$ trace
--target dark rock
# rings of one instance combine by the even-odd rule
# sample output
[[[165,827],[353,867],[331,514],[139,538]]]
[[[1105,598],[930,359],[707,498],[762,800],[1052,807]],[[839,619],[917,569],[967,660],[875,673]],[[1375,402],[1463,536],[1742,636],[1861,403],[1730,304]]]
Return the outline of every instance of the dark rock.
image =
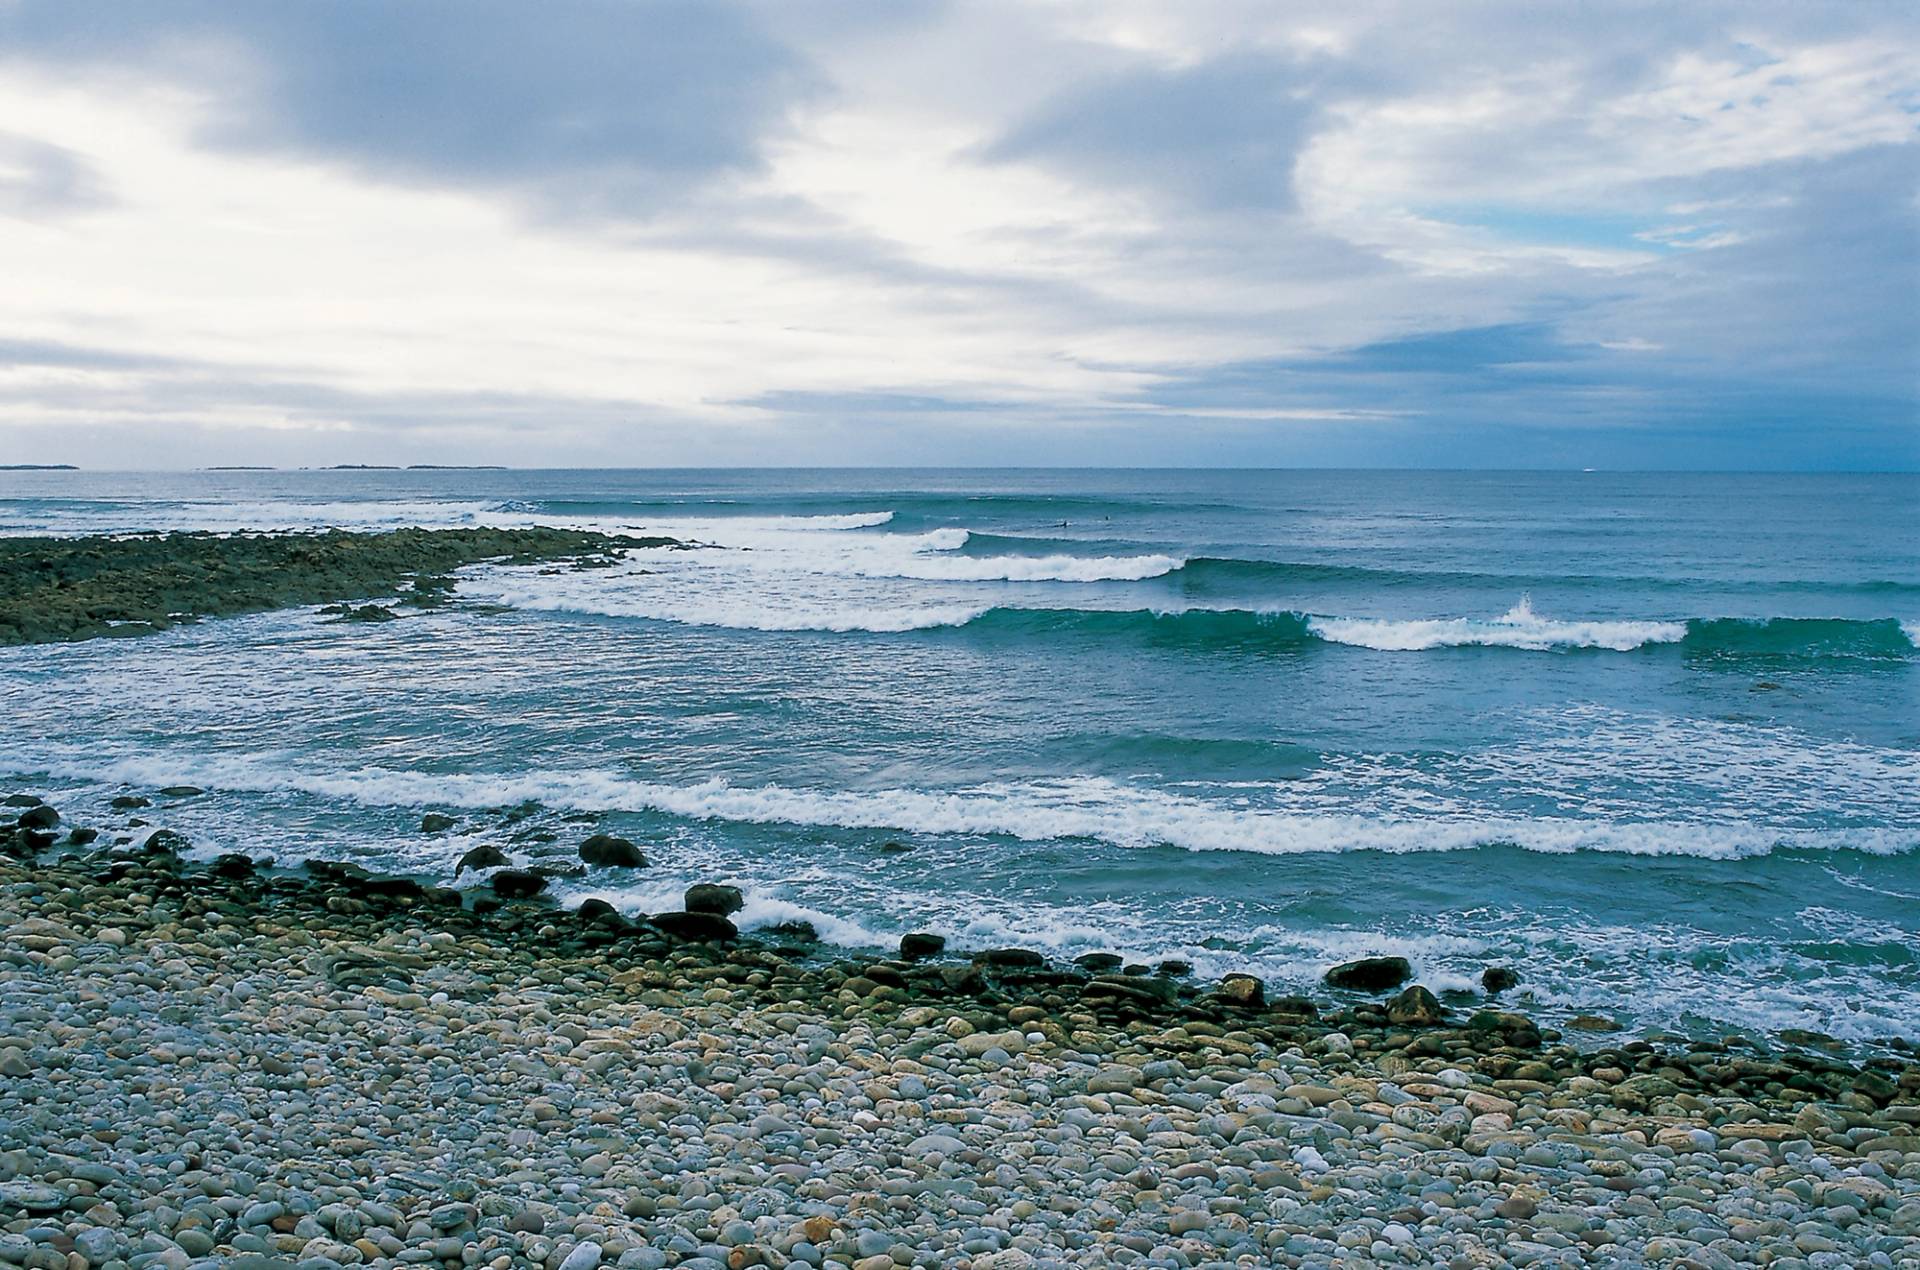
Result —
[[[171,854],[176,855],[190,847],[190,842],[185,836],[174,831],[162,828],[154,831],[142,842],[141,851],[151,855]]]
[[[479,870],[504,866],[510,863],[509,857],[497,847],[491,844],[481,844],[470,849],[461,856],[457,864],[454,876],[457,878],[463,872],[469,869]]]
[[[928,932],[913,932],[902,936],[899,946],[899,953],[902,958],[910,961],[926,959],[940,955],[945,950],[947,941],[944,936]]]
[[[766,928],[766,933],[776,938],[798,943],[817,943],[819,938],[818,932],[812,922],[801,919],[795,919],[774,924]]]
[[[1222,979],[1215,992],[1222,999],[1238,1007],[1250,1009],[1259,1007],[1264,1004],[1264,986],[1258,978],[1244,974],[1229,974]]]
[[[53,828],[60,823],[60,815],[56,809],[49,805],[42,803],[23,811],[18,818],[18,823],[22,828],[44,830]]]
[[[503,821],[508,824],[516,824],[526,820],[537,814],[541,809],[540,803],[535,800],[527,800],[505,811],[503,815]]]
[[[1511,968],[1502,966],[1488,967],[1481,976],[1482,987],[1488,995],[1496,995],[1517,986],[1521,981],[1519,973]]]
[[[427,834],[436,834],[443,833],[453,828],[457,822],[454,817],[440,813],[427,813],[422,818],[420,825],[420,832]]]
[[[225,853],[216,858],[210,867],[210,873],[216,877],[232,880],[245,880],[254,877],[256,871],[254,861],[248,856],[238,853]]]
[[[625,838],[604,834],[596,834],[583,841],[578,850],[579,858],[586,864],[603,867],[646,867],[648,862],[641,850],[633,843]]]
[[[708,914],[724,917],[740,911],[744,908],[744,898],[740,889],[734,886],[702,883],[690,887],[685,894],[684,901],[686,912]]]
[[[578,910],[578,914],[582,921],[591,924],[608,926],[622,929],[630,927],[631,923],[609,903],[597,898],[590,898],[582,902]]]
[[[1176,959],[1161,961],[1155,968],[1155,973],[1165,977],[1176,978],[1189,976],[1194,972],[1191,963]]]
[[[149,807],[152,805],[151,800],[141,796],[131,795],[119,795],[110,800],[110,808],[117,810],[131,810]]]
[[[1093,974],[1109,974],[1119,970],[1125,962],[1120,955],[1103,952],[1094,952],[1075,958],[1073,964]]]
[[[27,808],[38,806],[44,801],[37,796],[27,794],[16,793],[7,795],[4,799],[0,799],[0,804],[8,807]]]
[[[355,606],[344,604],[330,605],[320,611],[332,615],[332,620],[343,622],[387,622],[397,620],[399,615],[389,608],[374,604]]]
[[[171,785],[162,788],[158,791],[161,795],[171,798],[187,798],[200,796],[205,792],[202,788],[189,785]]]
[[[500,869],[491,876],[489,883],[494,893],[503,899],[529,899],[539,894],[547,888],[547,879],[531,871],[519,869]]]
[[[673,937],[690,942],[709,942],[730,940],[737,937],[738,931],[734,924],[723,915],[710,912],[689,910],[682,912],[670,912],[653,915],[647,918],[649,924]]]
[[[68,837],[69,843],[76,846],[83,846],[88,845],[97,840],[100,835],[98,830],[90,827],[73,828]]]
[[[1272,999],[1267,1005],[1271,1013],[1291,1019],[1310,1020],[1318,1017],[1318,1008],[1311,999],[1298,995],[1289,995]]]
[[[1388,1021],[1396,1026],[1413,1027],[1434,1027],[1445,1023],[1446,1012],[1439,1000],[1426,988],[1416,984],[1406,988],[1387,1003],[1386,1010]]]
[[[881,844],[879,850],[885,854],[901,854],[913,851],[912,845],[895,840],[890,840]]]
[[[1367,993],[1379,993],[1391,990],[1407,982],[1412,976],[1410,964],[1403,957],[1377,957],[1362,959],[1336,966],[1326,973],[1325,980],[1331,987]]]
[[[975,964],[1001,969],[1038,969],[1045,967],[1046,959],[1042,954],[1033,950],[1018,948],[997,948],[979,951],[973,954],[971,959]]]
[[[1134,977],[1120,976],[1106,976],[1093,979],[1081,988],[1082,999],[1089,1001],[1115,1001],[1142,1006],[1164,1006],[1178,999],[1178,987],[1172,980],[1153,976]]]
[[[354,889],[362,898],[379,900],[392,903],[411,903],[423,901],[427,898],[427,890],[421,883],[411,878],[379,877],[360,882]]]

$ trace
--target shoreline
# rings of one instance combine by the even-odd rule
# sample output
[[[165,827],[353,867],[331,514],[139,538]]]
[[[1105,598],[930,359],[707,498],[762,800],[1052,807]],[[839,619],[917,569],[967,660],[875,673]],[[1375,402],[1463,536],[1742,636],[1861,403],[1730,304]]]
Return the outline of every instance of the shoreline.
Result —
[[[77,1252],[87,1266],[404,1265],[970,1267],[1574,1263],[1691,1259],[1693,1264],[1920,1265],[1920,1062],[1629,1042],[1585,1052],[1512,1013],[1438,1026],[1362,1006],[1307,1015],[1224,982],[1198,992],[1166,976],[1098,975],[1023,952],[916,961],[844,955],[781,936],[705,942],[496,894],[491,909],[414,882],[323,863],[267,875],[242,856],[192,865],[160,830],[141,848],[0,861],[6,1036],[0,1036],[0,1116],[18,1145],[0,1155],[0,1264]]]

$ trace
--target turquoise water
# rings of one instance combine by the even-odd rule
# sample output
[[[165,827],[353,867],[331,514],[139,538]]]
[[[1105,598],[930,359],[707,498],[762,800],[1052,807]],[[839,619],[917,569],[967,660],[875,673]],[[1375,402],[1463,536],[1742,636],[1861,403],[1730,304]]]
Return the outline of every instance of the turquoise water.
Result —
[[[1606,1013],[1639,1028],[1817,1029],[1856,1041],[1920,1030],[1920,480],[1911,476],[824,471],[0,474],[0,532],[538,522],[643,529],[705,544],[601,571],[470,570],[461,594],[506,607],[438,612],[373,626],[327,624],[309,610],[217,621],[137,640],[0,650],[1,766],[84,816],[124,788],[191,782],[212,793],[155,816],[211,852],[320,853],[445,880],[459,851],[488,840],[531,862],[570,856],[585,812],[647,845],[655,863],[638,881],[601,871],[563,884],[562,895],[658,911],[692,880],[733,879],[749,892],[748,925],[804,918],[843,944],[887,944],[909,928],[943,931],[960,947],[1006,944],[1190,959],[1204,975],[1245,968],[1294,989],[1355,954],[1402,952],[1432,987],[1467,989],[1491,963],[1517,965],[1537,1011]],[[538,799],[557,842],[529,842],[478,809]],[[426,809],[459,813],[472,835],[424,838],[414,828]]]

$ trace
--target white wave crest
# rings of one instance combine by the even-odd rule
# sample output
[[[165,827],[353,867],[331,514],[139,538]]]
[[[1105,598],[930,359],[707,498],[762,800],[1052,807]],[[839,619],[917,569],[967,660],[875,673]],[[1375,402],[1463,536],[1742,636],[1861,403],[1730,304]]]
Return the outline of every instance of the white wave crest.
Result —
[[[920,833],[1011,837],[1023,841],[1084,839],[1130,848],[1168,846],[1193,851],[1234,851],[1277,855],[1371,850],[1392,853],[1454,851],[1503,844],[1543,853],[1586,851],[1722,859],[1761,856],[1783,846],[1896,854],[1920,848],[1920,833],[1890,829],[1827,831],[1777,829],[1748,823],[1636,822],[1563,818],[1490,818],[1474,815],[1394,819],[1251,807],[1086,777],[983,785],[949,791],[903,788],[852,791],[763,786],[737,787],[717,778],[685,785],[640,781],[606,770],[504,774],[443,774],[373,767],[315,772],[239,756],[186,758],[154,755],[91,763],[83,758],[16,766],[55,777],[146,786],[186,783],[245,792],[297,792],[373,805],[487,807],[532,800],[552,807],[595,811],[660,812],[695,819]]]
[[[1490,620],[1464,618],[1400,620],[1313,617],[1308,628],[1320,639],[1383,651],[1422,651],[1440,647],[1495,646],[1539,651],[1558,648],[1597,648],[1624,652],[1654,643],[1673,643],[1685,638],[1685,623],[1662,621],[1560,621],[1539,617],[1525,598],[1506,613]]]

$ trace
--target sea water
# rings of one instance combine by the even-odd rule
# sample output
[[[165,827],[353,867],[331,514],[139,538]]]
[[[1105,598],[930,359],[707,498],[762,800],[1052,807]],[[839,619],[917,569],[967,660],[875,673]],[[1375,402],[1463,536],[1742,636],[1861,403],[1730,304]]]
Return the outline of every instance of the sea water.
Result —
[[[591,823],[644,844],[647,870],[594,870],[556,886],[567,903],[598,895],[633,913],[671,908],[691,881],[732,880],[747,892],[746,926],[806,919],[830,942],[885,948],[910,929],[943,932],[957,949],[1002,945],[1191,961],[1200,976],[1251,970],[1280,991],[1309,989],[1330,964],[1369,953],[1405,954],[1432,988],[1471,990],[1485,965],[1517,967],[1522,1008],[1704,1033],[1807,1027],[1859,1042],[1920,1029],[1920,477],[1691,474],[889,470],[839,471],[0,473],[0,533],[547,524],[669,535],[692,547],[639,551],[611,570],[478,567],[462,574],[462,605],[381,624],[340,624],[308,609],[205,622],[142,638],[0,650],[0,773],[98,824],[112,795],[186,782],[209,793],[144,815],[190,836],[198,851],[348,858],[444,883],[462,851],[492,841],[527,864],[566,862]],[[487,811],[532,800],[542,812],[514,826]],[[428,810],[460,817],[452,834],[418,832]]]

